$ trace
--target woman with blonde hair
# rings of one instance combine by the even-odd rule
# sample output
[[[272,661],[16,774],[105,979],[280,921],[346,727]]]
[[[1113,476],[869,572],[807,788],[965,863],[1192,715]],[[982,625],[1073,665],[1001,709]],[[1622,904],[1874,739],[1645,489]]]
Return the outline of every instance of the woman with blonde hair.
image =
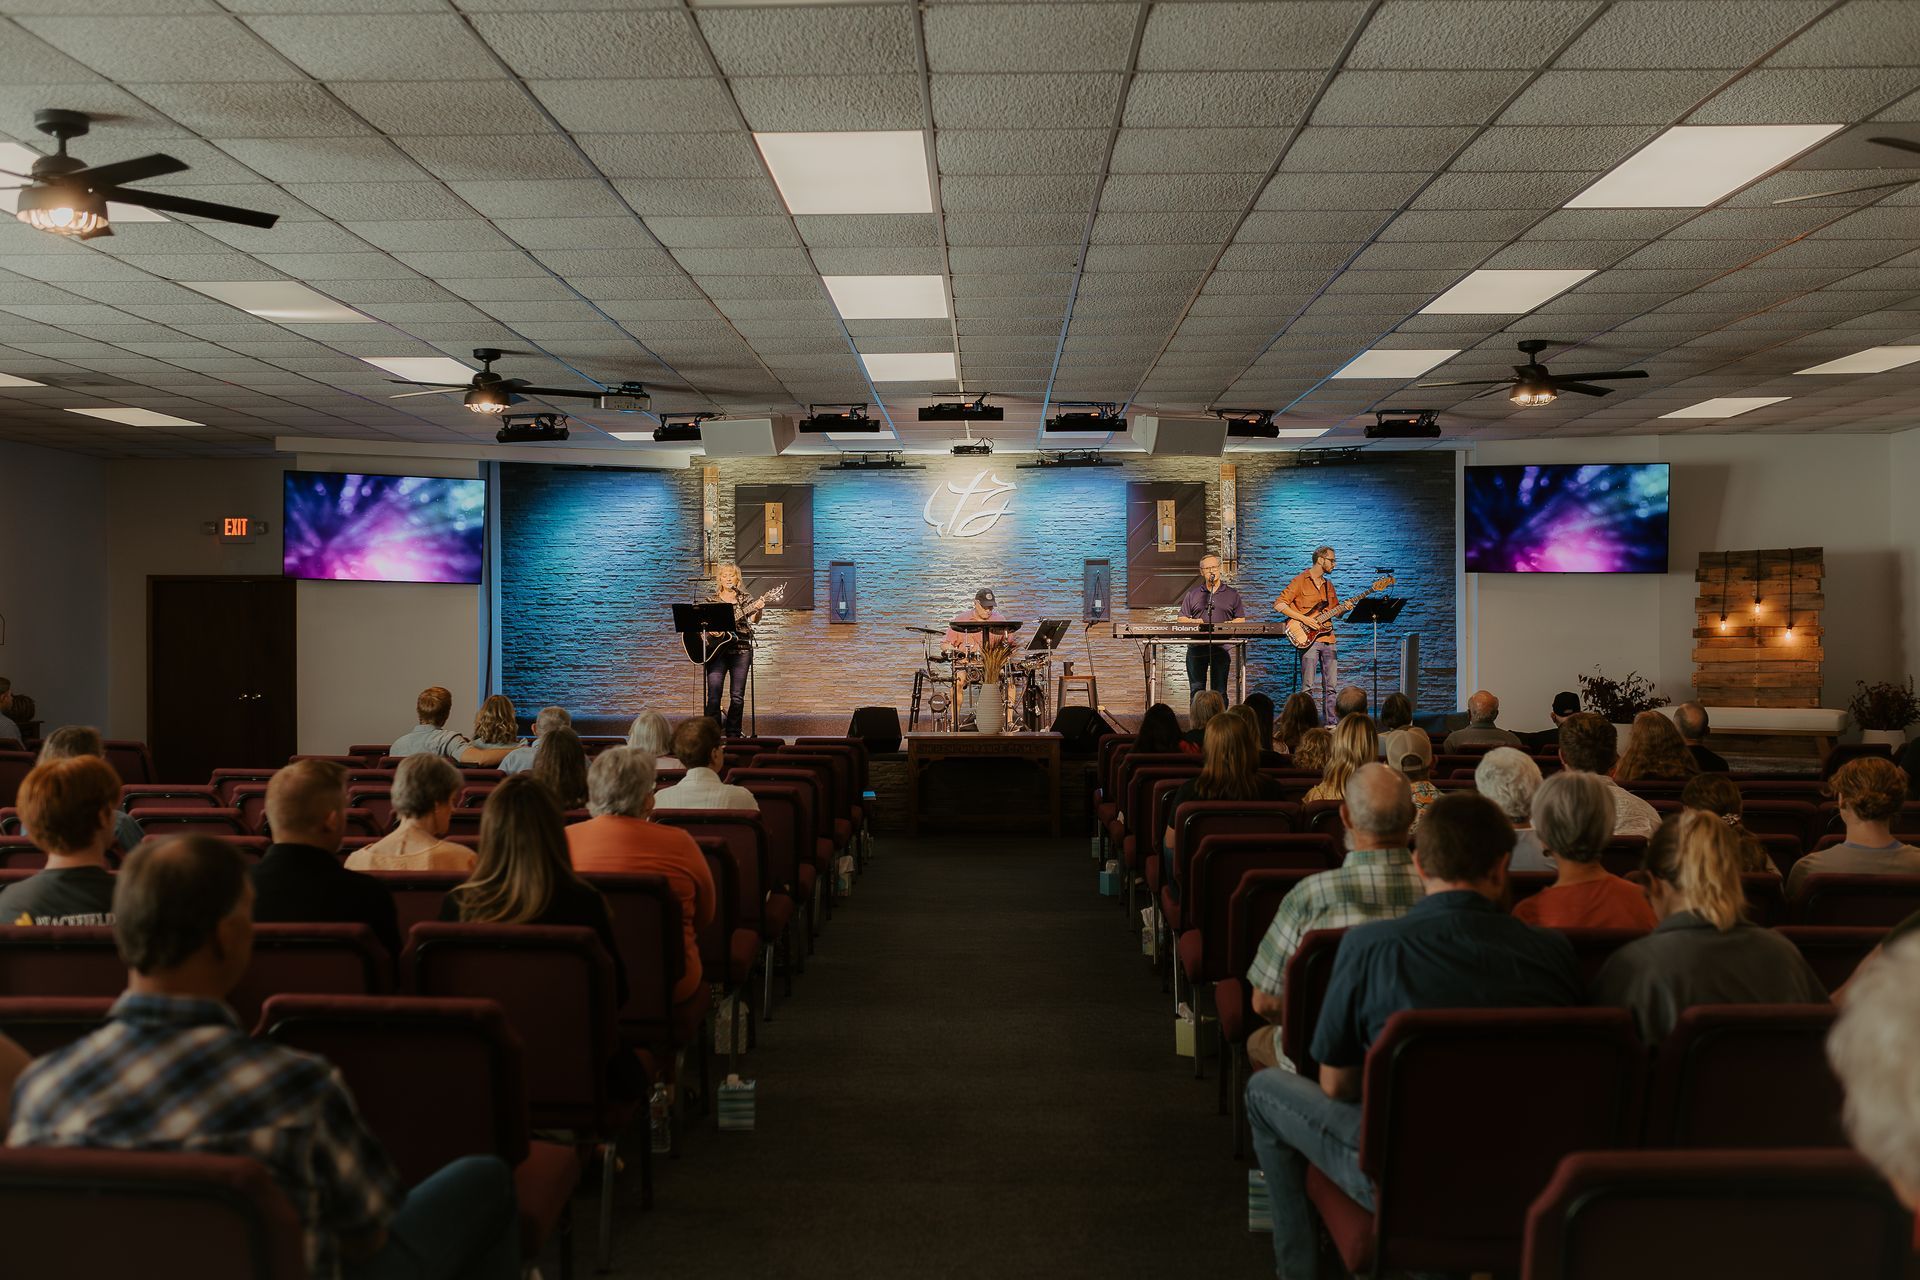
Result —
[[[473,732],[469,745],[461,751],[461,763],[494,768],[509,754],[523,745],[519,738],[515,707],[511,699],[502,694],[494,694],[485,699],[475,717]]]
[[[704,714],[720,724],[722,690],[726,688],[727,702],[723,731],[728,738],[740,736],[751,661],[751,641],[754,625],[764,611],[764,607],[753,607],[745,591],[741,573],[737,565],[730,562],[717,565],[714,574],[716,590],[708,602],[734,606],[734,638],[719,643],[704,663],[706,696]]]
[[[1300,736],[1291,756],[1293,768],[1299,772],[1318,772],[1324,770],[1332,754],[1333,732],[1324,726],[1316,725],[1305,730]]]
[[[654,756],[656,769],[675,769],[683,767],[681,762],[671,754],[672,728],[665,715],[653,710],[644,710],[635,717],[630,726],[626,746]]]
[[[1626,747],[1613,771],[1613,780],[1623,785],[1642,780],[1685,780],[1697,775],[1699,768],[1688,747],[1672,720],[1658,711],[1641,711],[1634,719]]]
[[[1660,921],[1651,933],[1620,948],[1604,963],[1594,982],[1595,1003],[1631,1010],[1644,1043],[1657,1046],[1687,1008],[1700,1004],[1765,1004],[1826,1003],[1828,993],[1795,945],[1776,932],[1746,920],[1738,836],[1716,816],[1696,809],[1668,817],[1650,838],[1643,862],[1649,902]]]
[[[1308,792],[1303,799],[1310,801],[1326,799],[1343,800],[1347,782],[1359,767],[1378,761],[1380,757],[1379,740],[1375,722],[1363,712],[1353,712],[1342,718],[1333,733],[1331,754],[1323,770],[1322,781]]]
[[[1203,690],[1193,695],[1190,705],[1189,729],[1183,736],[1184,750],[1191,754],[1202,754],[1205,729],[1210,720],[1226,711],[1226,703],[1222,694],[1212,690]]]

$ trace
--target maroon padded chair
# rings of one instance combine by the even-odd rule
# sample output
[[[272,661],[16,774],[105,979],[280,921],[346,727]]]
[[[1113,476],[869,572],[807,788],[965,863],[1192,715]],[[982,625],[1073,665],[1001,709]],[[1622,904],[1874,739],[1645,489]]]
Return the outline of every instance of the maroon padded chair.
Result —
[[[1839,1011],[1831,1004],[1810,1005],[1700,1005],[1685,1009],[1656,1054],[1645,1139],[1649,1147],[1698,1148],[1842,1148],[1850,1145],[1841,1123],[1842,1087],[1826,1061],[1825,1042]]]
[[[382,995],[392,990],[394,962],[366,925],[343,923],[257,923],[254,927],[253,955],[247,972],[227,999],[243,1028],[253,1028],[268,997],[281,994],[326,995]]]
[[[228,799],[228,806],[238,810],[249,833],[270,836],[270,831],[266,816],[265,799],[268,784],[263,782],[235,782],[221,787]]]
[[[396,778],[396,769],[390,766],[384,768],[369,766],[357,769],[350,769],[347,774],[346,782],[349,787],[357,785],[382,785],[391,786]]]
[[[641,1049],[656,1063],[660,1079],[675,1082],[677,1052],[686,1049],[700,1064],[703,1100],[709,1096],[706,1087],[709,1059],[704,1051],[712,1041],[701,1035],[712,1006],[711,984],[703,980],[683,1005],[674,1003],[674,993],[687,967],[681,903],[670,882],[661,875],[593,872],[585,877],[605,898],[628,983],[628,1001],[617,1010],[619,1033],[624,1043]]]
[[[367,873],[387,888],[395,904],[398,931],[404,939],[414,924],[439,920],[443,900],[449,892],[467,879],[466,873],[447,871],[385,871],[376,870]]]
[[[1822,826],[1820,809],[1806,800],[1765,798],[1744,800],[1741,818],[1742,825],[1757,835],[1782,834],[1799,837],[1805,845],[1813,843]]]
[[[1180,905],[1185,899],[1192,863],[1204,839],[1217,836],[1244,835],[1256,837],[1284,835],[1296,833],[1302,812],[1299,804],[1288,801],[1253,801],[1205,800],[1186,802],[1173,813],[1171,825],[1175,832],[1173,882],[1162,887],[1161,906],[1170,928],[1178,934],[1184,927]]]
[[[1788,917],[1789,912],[1781,876],[1766,872],[1742,873],[1741,880],[1749,917],[1755,923],[1771,926],[1784,922]]]
[[[851,821],[852,834],[857,836],[864,831],[866,823],[865,791],[868,785],[864,748],[851,739],[832,739],[802,738],[778,754],[827,754],[845,762],[846,768],[843,780],[846,790],[846,808]]]
[[[1920,909],[1920,875],[1817,874],[1806,877],[1791,905],[1794,923],[1807,925],[1892,927]]]
[[[1631,835],[1614,835],[1602,852],[1600,860],[1605,869],[1615,875],[1624,876],[1642,868],[1647,841],[1645,836]]]
[[[1154,753],[1129,750],[1120,754],[1115,761],[1115,774],[1112,797],[1119,808],[1109,823],[1109,843],[1119,845],[1127,831],[1134,776],[1143,769],[1173,768],[1196,773],[1200,764],[1198,756],[1183,752]]]
[[[1329,835],[1337,841],[1344,839],[1345,827],[1340,815],[1341,801],[1329,799],[1304,802],[1299,830]]]
[[[1374,1209],[1363,1209],[1316,1169],[1308,1171],[1307,1190],[1347,1267],[1358,1274],[1381,1270],[1513,1272],[1520,1264],[1528,1207],[1568,1153],[1628,1147],[1638,1140],[1644,1054],[1624,1009],[1407,1010],[1391,1017],[1365,1059],[1359,1163],[1374,1188]],[[1493,1081],[1553,1080],[1554,1089],[1501,1089],[1498,1124],[1489,1126],[1485,1111],[1460,1105],[1460,1098],[1483,1094]]]
[[[1312,1078],[1318,1075],[1318,1064],[1311,1058],[1310,1047],[1341,943],[1347,929],[1312,929],[1302,936],[1296,949],[1284,967],[1281,1029],[1276,1042],[1280,1052],[1305,1077]]]
[[[0,999],[0,1034],[12,1038],[31,1057],[38,1057],[65,1047],[105,1024],[113,997],[10,996]]]
[[[704,981],[709,985],[718,984],[724,994],[739,994],[747,983],[758,935],[739,928],[741,871],[725,838],[696,835],[695,839],[705,859],[716,890],[716,908],[712,922],[698,931]],[[738,1021],[729,1036],[729,1044],[736,1043]],[[737,1066],[737,1058],[730,1053],[729,1072]],[[734,1017],[739,1016],[737,1003]]]
[[[1131,750],[1135,734],[1113,734],[1102,738],[1097,746],[1095,768],[1096,790],[1094,809],[1096,824],[1104,840],[1105,826],[1117,816],[1119,805],[1114,794],[1115,770],[1118,759]]]
[[[479,834],[482,815],[482,808],[456,808],[450,816],[449,830],[446,839],[458,841],[463,837],[477,841]]]
[[[136,808],[224,808],[220,794],[213,787],[203,786],[147,784],[122,785],[120,809],[130,812]]]
[[[351,744],[348,748],[349,754],[357,757],[361,764],[369,766],[374,762],[386,756],[390,749],[390,744]]]
[[[1225,1104],[1232,1118],[1234,1156],[1241,1157],[1245,1144],[1244,1094],[1248,1063],[1242,1047],[1263,1021],[1252,1009],[1252,990],[1245,976],[1284,896],[1315,871],[1298,868],[1245,870],[1231,894],[1228,905],[1226,977],[1215,983],[1213,995],[1222,1054],[1229,1066],[1219,1074]],[[1217,837],[1201,849],[1202,861],[1211,857],[1214,840],[1237,837]]]
[[[1783,876],[1789,873],[1792,867],[1804,854],[1806,847],[1803,837],[1782,833],[1756,834],[1756,839],[1777,871]]]
[[[742,873],[741,926],[757,933],[756,949],[763,967],[764,989],[750,1005],[749,1035],[754,1035],[751,1018],[771,1018],[776,946],[784,958],[785,992],[790,994],[796,951],[791,933],[802,900],[810,902],[818,871],[799,851],[812,845],[811,788],[798,783],[751,781],[743,783],[754,795],[760,807],[757,815],[740,811],[654,811],[655,821],[672,821],[698,835],[715,834],[728,840]],[[749,867],[759,865],[758,888],[749,892]]]
[[[1200,765],[1197,757],[1183,757],[1180,762],[1135,769],[1130,772],[1124,815],[1124,831],[1119,840],[1121,859],[1127,871],[1129,916],[1133,910],[1133,890],[1136,877],[1150,875],[1149,889],[1157,893],[1158,873],[1148,871],[1150,864],[1159,861],[1160,839],[1163,828],[1156,827],[1156,788],[1162,801],[1170,797],[1179,785],[1198,775]],[[1128,757],[1132,761],[1141,757]]]
[[[364,1124],[380,1141],[408,1186],[414,1185],[455,1159],[471,1155],[497,1155],[514,1170],[523,1258],[535,1260],[557,1231],[562,1276],[572,1275],[571,1197],[581,1175],[579,1156],[571,1145],[529,1141],[523,1047],[497,1002],[489,999],[430,999],[414,997],[279,995],[267,1001],[257,1033],[292,1048],[319,1055],[341,1072]]]
[[[217,768],[212,771],[208,785],[217,793],[223,806],[236,807],[235,788],[245,784],[255,784],[263,788],[269,782],[276,771],[272,769],[234,768]]]
[[[1709,1275],[1746,1280],[1799,1280],[1819,1276],[1866,1280],[1897,1280],[1906,1275],[1913,1244],[1913,1214],[1900,1205],[1878,1172],[1852,1151],[1785,1150],[1781,1151],[1622,1151],[1574,1153],[1564,1158],[1527,1213],[1523,1280],[1688,1280]]]
[[[115,770],[124,784],[148,784],[160,781],[146,743],[132,740],[105,740],[102,745],[104,758]]]
[[[1833,926],[1779,925],[1774,930],[1795,944],[1830,994],[1846,983],[1864,961],[1884,940],[1890,930],[1877,926]]]
[[[530,1123],[534,1129],[571,1129],[600,1144],[603,1163],[598,1256],[603,1271],[611,1262],[613,1172],[618,1161],[617,1140],[638,1109],[639,1101],[613,1096],[610,1066],[619,1050],[613,966],[592,930],[586,927],[436,923],[414,925],[402,961],[405,990],[424,996],[492,998],[498,1000],[522,1043],[539,1047],[527,1060]],[[644,1205],[652,1200],[651,1143],[640,1142]]]
[[[1510,888],[1510,901],[1516,904],[1552,885],[1557,879],[1556,873],[1549,871],[1530,871],[1510,872],[1507,877]]]
[[[15,804],[19,785],[35,766],[36,756],[33,752],[23,751],[0,751],[0,807],[11,807]]]
[[[789,762],[804,761],[804,767],[817,768],[819,763],[824,763],[828,769],[820,771],[823,784],[827,789],[829,813],[833,821],[832,839],[836,850],[846,849],[852,840],[856,829],[854,814],[857,807],[856,778],[857,764],[849,754],[818,747],[804,748],[797,746],[787,746],[774,754],[774,767],[795,767]]]
[[[0,836],[0,868],[30,872],[44,868],[47,856],[26,836]]]
[[[823,792],[817,770],[764,767],[757,764],[728,774],[728,781],[754,791],[763,783],[784,783],[802,796],[800,830],[796,833],[794,887],[795,914],[804,917],[807,949],[811,950],[811,940],[818,932],[816,904],[822,896],[816,887],[831,877],[833,856],[831,821],[822,805]]]
[[[491,793],[499,784],[494,781],[483,781],[479,782],[468,782],[462,787],[456,802],[456,809],[478,809],[483,807]]]
[[[1648,935],[1646,930],[1606,928],[1571,928],[1557,930],[1572,946],[1583,980],[1590,983],[1603,965],[1620,947]]]
[[[349,786],[347,794],[349,808],[364,810],[369,816],[376,830],[374,834],[385,834],[394,828],[396,817],[392,797],[391,787],[387,785],[358,784]]]
[[[143,1280],[305,1280],[303,1225],[264,1165],[248,1157],[74,1148],[0,1148],[0,1231],[7,1240],[7,1274],[23,1277],[89,1276],[139,1277]]]
[[[0,926],[0,996],[40,996],[117,997],[126,989],[126,968],[116,953],[111,926],[51,926]]]
[[[305,761],[319,761],[339,764],[348,769],[362,767],[365,763],[364,758],[357,754],[342,754],[338,755],[303,753],[292,754],[288,759],[289,764]]]
[[[185,835],[191,834],[221,837],[253,834],[238,808],[208,808],[163,807],[159,808],[137,808],[128,813],[147,837]]]

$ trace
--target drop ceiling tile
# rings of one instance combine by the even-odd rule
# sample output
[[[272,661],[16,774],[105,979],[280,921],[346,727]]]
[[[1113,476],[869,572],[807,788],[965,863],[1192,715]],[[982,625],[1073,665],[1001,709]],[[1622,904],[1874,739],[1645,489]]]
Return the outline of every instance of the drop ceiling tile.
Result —
[[[339,183],[356,185],[406,182],[424,177],[420,169],[383,137],[346,137],[285,139],[263,138],[218,140],[219,147],[268,180],[291,185]]]
[[[948,212],[1003,211],[1034,212],[1084,212],[1091,206],[1096,190],[1096,179],[1090,175],[1070,175],[1052,178],[1026,177],[959,176],[942,179],[942,204]]]
[[[850,215],[803,215],[793,219],[802,238],[812,247],[858,247],[921,248],[938,246],[939,240],[939,224],[933,214],[854,214]]]
[[[1118,76],[1098,74],[976,75],[936,74],[931,77],[931,92],[935,123],[939,129],[1047,129],[1106,128],[1112,124],[1119,102],[1121,81]]]
[[[597,302],[616,301],[651,301],[699,299],[702,288],[681,274],[594,277],[582,277],[577,285],[581,294]],[[721,291],[729,282],[716,279],[706,291],[715,298],[722,296]],[[525,294],[528,298],[573,296],[557,288],[552,294]],[[769,281],[769,294],[782,282]],[[512,296],[507,294],[494,294],[494,298]],[[479,295],[465,293],[471,298]]]
[[[542,277],[548,274],[545,268],[526,254],[516,251],[437,252],[433,251],[403,251],[394,255],[401,263],[433,279],[445,282],[445,278],[466,274],[506,280],[523,277]]]
[[[1290,271],[1234,270],[1229,268],[1217,270],[1207,277],[1203,296],[1267,296],[1316,288],[1326,280],[1329,271]]]
[[[475,211],[437,183],[427,181],[411,182],[348,182],[294,183],[288,187],[294,195],[324,215],[340,220],[433,220],[472,218]]]
[[[1241,243],[1284,243],[1329,241],[1352,242],[1369,238],[1385,223],[1385,217],[1380,211],[1344,210],[1322,212],[1270,210],[1250,213],[1234,238]]]
[[[1115,174],[1109,177],[1101,193],[1100,206],[1103,212],[1184,210],[1237,212],[1246,208],[1259,186],[1260,175],[1242,174],[1201,175]]]
[[[1852,120],[1920,88],[1920,66],[1884,68],[1814,69],[1762,67],[1733,82],[1689,118],[1688,124],[1796,124],[1811,121]],[[1920,62],[1920,46],[1916,46],[1911,59]]]
[[[1044,270],[1029,272],[1017,269],[1001,274],[969,273],[956,264],[952,285],[957,306],[961,298],[1051,297],[1064,299],[1073,282],[1070,262],[1067,268],[1054,268],[1051,275]],[[1077,254],[1067,255],[1077,262]]]
[[[1474,135],[1471,126],[1380,128],[1311,126],[1302,131],[1282,161],[1282,171],[1305,173],[1336,173],[1374,176],[1388,173],[1433,172],[1445,166],[1452,155]]]
[[[892,72],[909,73],[916,71],[916,44],[911,11],[893,5],[831,8],[696,9],[698,23],[722,72],[729,77],[779,75],[804,66],[814,75],[861,77]]]
[[[1351,266],[1361,270],[1435,269],[1444,267],[1470,269],[1476,267],[1500,247],[1499,242],[1398,242],[1374,244],[1360,251]]]
[[[470,217],[463,219],[428,220],[353,220],[341,224],[365,241],[385,251],[468,250],[506,250],[512,247],[511,242],[487,222]]]
[[[356,307],[365,304],[396,302],[426,302],[451,300],[453,295],[438,282],[416,277],[411,278],[374,281],[343,281],[328,285],[328,293],[343,302]]]
[[[1822,18],[1768,60],[1769,67],[1853,67],[1872,60],[1877,51],[1920,48],[1920,10],[1903,0],[1855,0]]]
[[[1581,0],[1561,0],[1520,5],[1490,5],[1471,0],[1394,0],[1375,14],[1345,64],[1357,68],[1423,69],[1441,66],[1460,68],[1531,68],[1542,64],[1593,11],[1594,6]]]
[[[1456,210],[1417,208],[1400,214],[1380,232],[1380,239],[1391,241],[1426,241],[1517,236],[1541,216],[1534,210],[1490,209]]]
[[[1123,128],[1116,141],[1111,166],[1112,173],[1191,174],[1251,172],[1264,174],[1278,157],[1287,132],[1277,128],[1169,128],[1155,129]]]
[[[409,82],[350,82],[331,85],[333,92],[377,128],[390,135],[439,136],[537,134],[551,133],[551,123],[521,87],[509,80],[477,79],[466,81]]]
[[[815,268],[823,275],[877,274],[882,275],[938,275],[944,272],[946,264],[937,248],[817,248],[812,253]]]
[[[952,130],[943,128],[936,134],[936,150],[941,174],[989,175],[1098,173],[1105,151],[1107,132],[1103,129],[1075,129]]]
[[[1828,7],[1819,0],[1630,0],[1613,7],[1595,21],[1559,61],[1561,66],[1573,68],[1738,68],[1754,61]]]
[[[966,246],[956,245],[947,251],[947,259],[956,277],[954,287],[959,290],[958,275],[989,272],[1014,273],[1034,272],[1043,275],[1073,270],[1080,262],[1079,245]],[[1017,282],[1001,281],[998,289],[1004,293],[1020,287]]]
[[[398,137],[393,140],[442,181],[547,180],[587,179],[595,173],[566,137],[552,132],[538,135],[501,135]]]
[[[1598,174],[1577,172],[1505,173],[1474,173],[1450,172],[1438,176],[1414,199],[1413,206],[1419,209],[1533,209],[1544,215],[1593,182]]]
[[[415,273],[386,254],[377,252],[331,254],[319,253],[257,254],[258,259],[267,266],[298,279],[310,281],[395,279],[410,277]]]
[[[818,279],[804,251],[798,248],[694,248],[677,250],[673,255],[685,269],[696,276],[775,276],[810,277],[810,283],[819,288]],[[581,254],[576,266],[570,268],[584,273],[598,270],[590,254]],[[558,255],[546,254],[549,261]]]
[[[731,80],[732,90],[749,128],[761,132],[875,130],[914,130],[926,126],[926,115],[917,75],[867,75],[854,77],[791,76]]]
[[[747,133],[737,132],[702,134],[579,134],[577,141],[603,173],[610,178],[760,178],[764,173],[758,153]]]
[[[297,82],[240,83],[167,83],[137,84],[130,87],[154,107],[206,137],[274,137],[342,136],[369,132],[367,124],[342,107],[319,85]]]
[[[1321,126],[1479,125],[1491,117],[1526,80],[1525,72],[1447,70],[1418,72],[1396,71],[1345,71],[1339,74],[1313,111],[1313,124]]]
[[[1103,208],[1095,220],[1091,240],[1094,244],[1155,245],[1169,243],[1222,243],[1231,235],[1238,220],[1237,211],[1192,212],[1188,211],[1121,212]]]
[[[227,252],[228,246],[193,227],[179,223],[139,223],[121,225],[111,238],[94,242],[96,250],[122,258],[132,254],[152,253],[207,254]]]
[[[1590,127],[1635,125],[1662,126],[1674,123],[1690,108],[1712,94],[1729,75],[1719,70],[1635,70],[1601,71],[1554,68],[1541,75],[1498,120],[1502,126],[1557,125]]]
[[[476,211],[486,217],[498,219],[529,217],[618,217],[627,213],[616,194],[598,179],[581,180],[456,182],[447,184],[460,199],[453,202],[459,213],[438,216],[470,216]]]
[[[720,179],[670,180],[630,179],[615,181],[615,189],[642,216],[707,216],[776,214],[786,212],[773,184],[764,175],[751,179]]]
[[[624,79],[654,68],[677,74],[708,65],[705,50],[686,13],[674,8],[635,12],[630,6],[618,11],[584,12],[479,12],[475,5],[465,4],[477,31],[519,75],[531,79]]]
[[[1769,268],[1788,268],[1842,266],[1858,268],[1876,265],[1898,255],[1901,245],[1890,245],[1877,240],[1808,239],[1787,244],[1769,254],[1762,262]]]
[[[1139,7],[1125,4],[1077,4],[1023,3],[928,7],[924,19],[929,67],[936,73],[975,72],[1125,71]]]
[[[606,218],[534,218],[497,220],[495,225],[516,243],[531,250],[653,248],[656,242],[639,220],[631,217]]]
[[[700,79],[652,80],[536,80],[527,85],[559,122],[561,128],[580,133],[721,133],[740,126],[724,80],[708,77]]]
[[[1636,242],[1574,240],[1520,240],[1506,246],[1487,260],[1484,265],[1487,269],[1528,270],[1600,269],[1611,265],[1636,249]]]
[[[1360,210],[1379,211],[1396,209],[1410,199],[1429,176],[1424,173],[1335,174],[1282,172],[1274,175],[1256,202],[1256,209],[1263,211],[1349,211]]]
[[[1203,270],[1211,266],[1221,251],[1217,243],[1198,244],[1108,245],[1090,245],[1086,254],[1087,269],[1091,271],[1161,273],[1188,270]]]
[[[236,19],[223,15],[182,15],[158,16],[20,16],[15,22],[98,73],[121,83],[193,83],[300,80],[300,72]],[[50,65],[18,79],[43,82],[55,72]],[[61,71],[64,77],[88,81],[92,75]]]
[[[1366,9],[1361,3],[1293,3],[1157,4],[1151,10],[1139,53],[1139,67],[1151,71],[1265,71],[1275,69],[1318,69],[1332,66]]]
[[[1128,128],[1174,128],[1204,126],[1249,127],[1289,126],[1298,122],[1321,84],[1321,75],[1311,72],[1260,72],[1230,77],[1198,77],[1183,73],[1142,73],[1135,76],[1127,96],[1124,121]]]
[[[947,242],[952,245],[977,246],[1061,245],[1079,246],[1086,229],[1085,212],[1041,213],[980,212],[976,213],[949,213],[945,219]]]

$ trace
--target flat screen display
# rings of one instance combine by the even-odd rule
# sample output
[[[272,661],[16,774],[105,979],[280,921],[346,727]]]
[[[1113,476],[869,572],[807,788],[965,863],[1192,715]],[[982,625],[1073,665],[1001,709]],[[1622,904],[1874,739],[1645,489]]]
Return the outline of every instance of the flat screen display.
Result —
[[[290,471],[284,477],[283,573],[301,579],[478,584],[481,580],[484,549],[485,482],[478,479]]]
[[[1513,465],[1465,467],[1464,561],[1467,573],[1665,573],[1668,567],[1669,466],[1656,464]]]

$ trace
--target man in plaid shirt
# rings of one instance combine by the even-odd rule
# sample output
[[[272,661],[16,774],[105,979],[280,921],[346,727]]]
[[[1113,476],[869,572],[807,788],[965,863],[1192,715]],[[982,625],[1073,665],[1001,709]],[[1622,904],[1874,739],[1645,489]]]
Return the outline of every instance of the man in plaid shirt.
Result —
[[[1285,967],[1306,933],[1319,929],[1334,929],[1403,915],[1424,896],[1423,886],[1413,867],[1408,845],[1416,810],[1407,779],[1399,772],[1377,762],[1355,771],[1346,788],[1341,811],[1349,851],[1342,866],[1306,878],[1284,897],[1248,971],[1254,1011],[1269,1022],[1248,1037],[1247,1052],[1254,1065],[1294,1069],[1277,1048],[1277,1023],[1281,1015]]]
[[[364,1128],[337,1071],[322,1059],[246,1035],[223,1000],[249,968],[252,942],[252,890],[241,855],[213,838],[188,836],[145,843],[128,857],[117,878],[114,896],[116,943],[130,971],[128,991],[112,1007],[109,1024],[67,1048],[35,1061],[16,1082],[9,1145],[245,1155],[265,1164],[305,1225],[307,1262],[313,1277],[481,1277],[511,1280],[519,1275],[518,1231],[511,1172],[491,1156],[456,1160],[408,1192],[379,1142]]]

